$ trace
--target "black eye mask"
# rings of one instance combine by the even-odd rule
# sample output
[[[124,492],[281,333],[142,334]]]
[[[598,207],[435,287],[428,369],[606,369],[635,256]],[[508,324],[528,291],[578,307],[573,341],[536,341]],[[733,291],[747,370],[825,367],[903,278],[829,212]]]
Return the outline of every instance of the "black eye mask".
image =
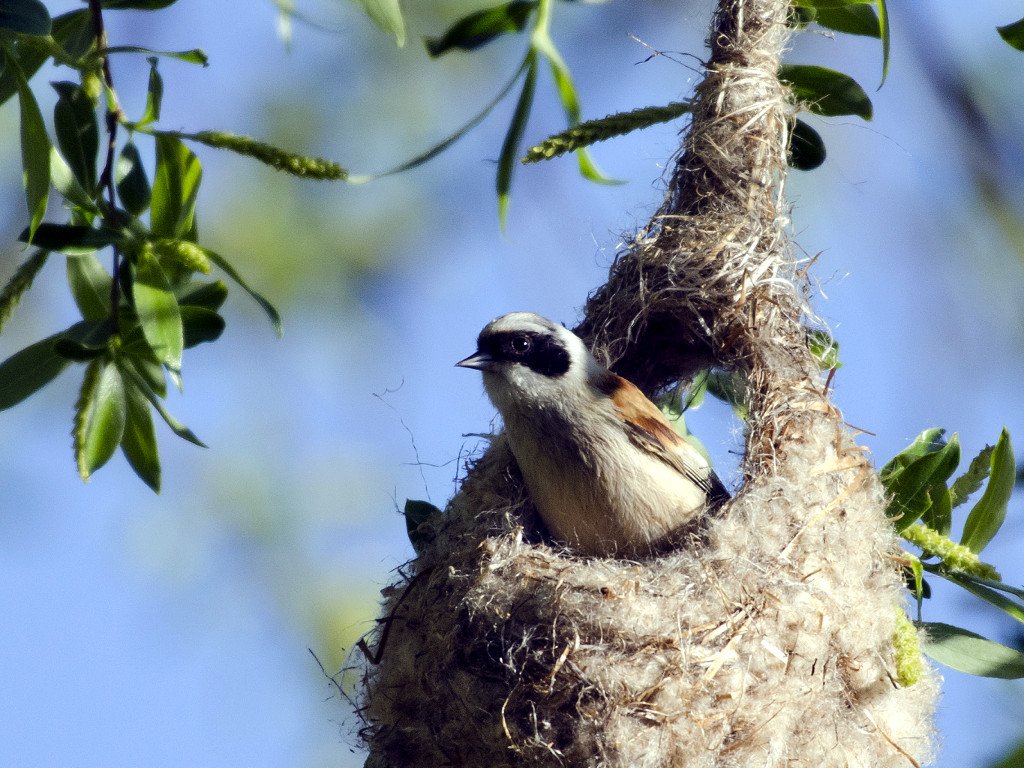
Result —
[[[479,339],[478,344],[479,351],[487,354],[495,360],[507,361],[521,364],[542,375],[554,378],[564,375],[570,368],[570,355],[561,340],[549,334],[533,332],[511,331],[490,334]]]

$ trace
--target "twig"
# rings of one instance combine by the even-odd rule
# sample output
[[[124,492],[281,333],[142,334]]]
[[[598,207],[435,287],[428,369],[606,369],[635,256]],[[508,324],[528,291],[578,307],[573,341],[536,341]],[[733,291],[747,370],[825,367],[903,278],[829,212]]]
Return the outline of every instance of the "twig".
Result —
[[[109,214],[112,218],[116,217],[115,185],[113,172],[116,146],[117,129],[120,117],[120,109],[117,104],[112,75],[108,57],[102,53],[99,58],[103,78],[107,92],[107,100],[105,123],[108,136],[105,162],[100,177],[100,185],[106,189]],[[121,255],[118,247],[113,245],[113,254],[111,296],[111,318],[115,335],[119,330],[120,277]],[[89,0],[89,7],[96,39],[97,50],[102,51],[108,47],[101,0]]]
[[[347,699],[349,698],[338,681],[335,676],[330,675],[317,655],[311,648],[306,648],[316,662],[323,674],[338,691],[341,695]]]
[[[365,637],[357,641],[357,646],[370,664],[375,666],[379,665],[383,656],[392,625],[399,609],[419,579],[428,574],[432,571],[432,567],[428,567],[415,575],[410,579],[403,592],[388,615],[377,622],[383,626],[378,642],[376,651],[371,651]]]

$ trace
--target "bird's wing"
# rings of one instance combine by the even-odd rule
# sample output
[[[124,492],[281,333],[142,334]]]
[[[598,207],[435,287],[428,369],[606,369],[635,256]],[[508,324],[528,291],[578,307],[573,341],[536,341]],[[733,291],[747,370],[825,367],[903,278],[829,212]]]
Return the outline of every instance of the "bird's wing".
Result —
[[[676,432],[666,419],[659,408],[628,380],[616,376],[615,386],[608,391],[631,441],[636,445],[671,466],[705,492],[709,505],[715,506],[729,499],[730,495],[720,480],[697,449]]]

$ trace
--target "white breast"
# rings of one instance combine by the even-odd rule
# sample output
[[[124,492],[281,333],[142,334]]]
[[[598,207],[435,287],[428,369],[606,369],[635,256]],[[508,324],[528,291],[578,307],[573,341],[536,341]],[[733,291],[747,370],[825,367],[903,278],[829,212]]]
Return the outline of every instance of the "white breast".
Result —
[[[649,554],[657,543],[695,517],[705,505],[705,493],[668,464],[634,445],[611,412],[596,406],[579,422],[572,425],[538,422],[537,418],[507,418],[506,437],[520,467],[531,497],[552,535],[584,554],[599,555],[619,554],[625,556]],[[579,451],[579,445],[588,445],[591,450]]]

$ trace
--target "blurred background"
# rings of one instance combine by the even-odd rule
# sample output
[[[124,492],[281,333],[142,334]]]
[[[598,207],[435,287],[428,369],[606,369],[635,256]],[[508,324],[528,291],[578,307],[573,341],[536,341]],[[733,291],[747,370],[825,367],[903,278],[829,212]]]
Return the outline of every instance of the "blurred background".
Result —
[[[69,374],[0,418],[0,764],[14,766],[358,766],[357,723],[311,655],[336,672],[359,636],[372,628],[380,590],[412,554],[400,509],[407,497],[445,504],[494,417],[477,375],[453,368],[487,319],[526,308],[572,325],[623,241],[659,205],[680,122],[596,146],[593,157],[619,187],[584,182],[570,157],[516,170],[507,234],[498,231],[494,166],[513,106],[510,100],[469,136],[426,166],[364,186],[299,181],[228,153],[196,147],[205,170],[199,205],[202,240],[226,256],[284,312],[286,336],[279,342],[257,306],[233,290],[223,339],[185,354],[185,396],[171,394],[170,409],[211,446],[197,449],[159,426],[164,491],[155,496],[117,455],[85,485],[76,476],[69,432],[80,375]],[[816,256],[817,309],[842,344],[835,399],[880,465],[928,426],[959,431],[966,461],[1006,427],[1024,447],[1024,151],[1024,56],[999,40],[994,28],[1020,18],[1019,1],[931,4],[926,13],[892,2],[893,56],[889,79],[879,92],[881,49],[875,40],[809,32],[796,36],[789,61],[833,66],[854,76],[872,94],[875,120],[806,118],[823,134],[830,154],[822,169],[788,177],[795,243],[804,257]],[[389,169],[442,139],[489,101],[517,66],[525,41],[511,36],[471,55],[456,52],[432,62],[420,44],[480,3],[406,2],[409,41],[401,50],[345,0],[298,1],[290,41],[281,38],[274,3],[181,0],[164,12],[108,12],[110,42],[162,49],[203,48],[212,63],[205,69],[166,59],[162,128],[230,130],[335,159],[359,174]],[[697,78],[711,2],[556,3],[552,30],[577,80],[585,118],[687,98]],[[944,746],[939,766],[989,766],[1024,735],[1022,683],[977,679],[947,669],[938,720]],[[1,358],[78,319],[54,256],[0,339]],[[6,281],[23,256],[15,241],[25,222],[15,101],[0,108],[0,281]],[[985,605],[938,585],[923,617],[972,627],[1019,648],[1021,628]],[[741,429],[724,406],[708,402],[688,420],[734,487]],[[1024,581],[1020,550],[1024,511],[1017,497],[1004,531],[986,554],[1011,584]],[[142,113],[148,68],[143,56],[113,58],[114,79],[129,115]],[[545,69],[525,141],[532,144],[565,126]],[[54,100],[41,83],[70,75],[49,69],[33,80],[48,122]],[[47,2],[53,15],[81,4]]]

